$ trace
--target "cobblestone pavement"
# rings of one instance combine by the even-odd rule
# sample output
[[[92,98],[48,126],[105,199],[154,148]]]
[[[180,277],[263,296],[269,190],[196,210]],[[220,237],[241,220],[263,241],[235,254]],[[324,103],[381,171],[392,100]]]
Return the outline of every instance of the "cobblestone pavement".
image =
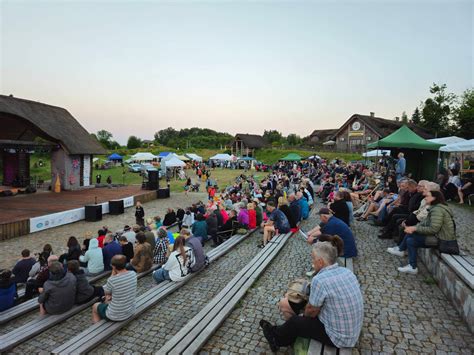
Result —
[[[243,241],[227,254],[216,261],[178,290],[159,303],[95,350],[94,353],[124,352],[128,353],[132,352],[147,353],[154,352],[185,325],[188,321],[234,277],[236,273],[250,261],[260,250],[256,247],[262,235],[257,232]],[[77,334],[91,325],[91,319],[90,308],[79,314],[35,337],[13,349],[13,353],[37,353],[41,351],[48,352]],[[150,276],[142,278],[139,282],[138,294],[142,294],[154,284]],[[206,249],[210,248],[206,244]]]
[[[377,239],[378,229],[365,223],[357,222],[354,228],[359,252],[359,256],[355,262],[355,272],[361,284],[365,302],[365,313],[362,333],[354,353],[440,353],[462,353],[469,354],[474,352],[474,338],[453,307],[433,281],[423,265],[419,266],[420,272],[417,276],[398,274],[397,267],[407,262],[385,252],[386,247],[393,245],[390,241]],[[273,323],[282,323],[276,304],[286,290],[288,282],[303,275],[310,268],[310,249],[299,236],[291,239],[285,247],[236,308],[202,349],[202,353],[271,353],[258,323],[263,317]],[[307,230],[318,223],[319,219],[313,218],[304,229]],[[290,353],[289,349],[282,348],[280,353]]]
[[[81,221],[47,230],[18,237],[3,241],[0,241],[0,268],[12,268],[20,256],[22,250],[27,248],[33,253],[41,251],[44,244],[49,243],[52,245],[54,253],[58,255],[65,252],[67,241],[70,236],[76,236],[82,244],[85,233],[89,231],[95,234],[102,226],[106,225],[113,231],[122,229],[125,224],[131,225],[135,223],[134,208],[128,208],[123,215],[104,215],[102,221],[94,222],[89,222]],[[172,193],[169,199],[154,200],[144,204],[146,218],[158,215],[163,217],[168,207],[176,208],[188,206],[200,200],[204,201],[208,195],[204,193],[191,193],[187,196],[183,193]]]
[[[449,205],[453,212],[456,224],[458,241],[460,246],[460,249],[467,254],[474,256],[474,207],[466,205],[461,206],[456,203],[450,203]]]

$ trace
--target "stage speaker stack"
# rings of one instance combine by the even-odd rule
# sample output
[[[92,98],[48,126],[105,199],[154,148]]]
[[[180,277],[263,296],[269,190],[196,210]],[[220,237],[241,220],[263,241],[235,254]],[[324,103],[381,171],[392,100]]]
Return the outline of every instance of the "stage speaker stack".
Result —
[[[109,203],[109,214],[112,215],[116,215],[123,214],[124,212],[124,201],[122,200],[110,200]]]
[[[85,220],[88,221],[93,222],[102,220],[102,205],[86,205],[85,208]]]
[[[159,185],[158,181],[159,177],[159,173],[160,172],[151,170],[147,172],[148,174],[147,190],[158,190]]]
[[[157,197],[158,199],[169,198],[170,196],[170,189],[168,188],[159,188],[157,192]]]

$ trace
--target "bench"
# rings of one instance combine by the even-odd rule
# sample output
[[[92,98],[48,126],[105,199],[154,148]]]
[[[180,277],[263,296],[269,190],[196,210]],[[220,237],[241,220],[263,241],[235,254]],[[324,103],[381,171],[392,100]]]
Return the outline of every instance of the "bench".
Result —
[[[68,311],[59,315],[43,315],[20,327],[15,329],[9,333],[0,336],[0,352],[4,352],[46,330],[78,313],[88,308],[99,300],[95,298],[87,303],[79,305],[76,305]],[[137,278],[139,279],[149,274],[160,266],[158,265],[154,265],[148,270],[137,274]],[[38,307],[37,299],[29,301],[35,301],[35,308]],[[106,276],[112,272],[109,271],[103,274]],[[99,275],[95,277],[101,276]]]
[[[337,355],[335,354],[344,355],[348,355],[352,354],[352,348],[344,348],[340,349],[322,344],[322,343],[316,340],[312,339],[298,337],[295,342],[293,346],[293,351],[295,355]],[[354,272],[353,265],[353,258],[347,258],[340,257],[338,260],[338,264],[343,267],[345,267]]]
[[[199,350],[227,317],[236,305],[259,276],[276,256],[283,247],[291,234],[291,233],[278,235],[249,262],[206,306],[160,349],[156,354],[193,354],[198,352]]]
[[[474,307],[471,302],[474,298],[474,257],[467,255],[458,255],[440,254],[438,250],[434,249],[419,249],[418,252],[421,260],[433,276],[442,291],[452,303],[463,319],[466,323],[471,332],[474,332]]]
[[[136,308],[134,314],[129,318],[123,321],[117,322],[113,322],[101,320],[60,346],[52,350],[52,354],[80,354],[88,352],[103,342],[128,324],[168,295],[182,286],[199,272],[188,274],[181,282],[163,282],[153,287],[140,296],[136,300]],[[209,262],[213,262],[228,252],[235,246],[253,233],[254,229],[243,235],[237,235],[229,239],[208,253]]]

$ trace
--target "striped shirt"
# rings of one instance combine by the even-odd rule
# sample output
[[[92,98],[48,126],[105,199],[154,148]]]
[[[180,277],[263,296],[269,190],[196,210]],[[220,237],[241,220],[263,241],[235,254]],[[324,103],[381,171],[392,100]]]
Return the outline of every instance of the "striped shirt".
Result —
[[[361,330],[364,311],[362,295],[358,281],[354,274],[346,268],[334,264],[321,269],[314,277],[312,281],[309,301],[311,305],[322,308],[318,316],[325,327],[326,332],[334,344],[338,348],[355,346]]]
[[[107,318],[113,321],[121,321],[130,317],[135,312],[135,302],[137,287],[137,274],[133,271],[126,271],[128,272],[118,274],[110,277],[107,282],[103,287],[106,294],[112,294],[112,299],[106,310],[106,314]]]

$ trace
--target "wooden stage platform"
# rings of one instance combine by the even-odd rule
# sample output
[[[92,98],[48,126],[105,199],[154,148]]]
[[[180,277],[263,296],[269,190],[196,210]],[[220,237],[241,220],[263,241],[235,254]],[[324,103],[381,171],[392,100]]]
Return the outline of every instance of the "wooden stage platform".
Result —
[[[94,204],[97,196],[97,203],[103,203],[111,200],[124,198],[134,196],[134,201],[138,200],[145,202],[155,199],[157,195],[156,191],[142,190],[140,186],[123,186],[125,187],[101,188],[94,188],[72,191],[64,191],[60,193],[56,193],[48,191],[40,191],[32,194],[28,194],[5,197],[0,197],[0,240],[30,233],[29,222],[30,218],[41,216],[82,207],[89,204]]]

